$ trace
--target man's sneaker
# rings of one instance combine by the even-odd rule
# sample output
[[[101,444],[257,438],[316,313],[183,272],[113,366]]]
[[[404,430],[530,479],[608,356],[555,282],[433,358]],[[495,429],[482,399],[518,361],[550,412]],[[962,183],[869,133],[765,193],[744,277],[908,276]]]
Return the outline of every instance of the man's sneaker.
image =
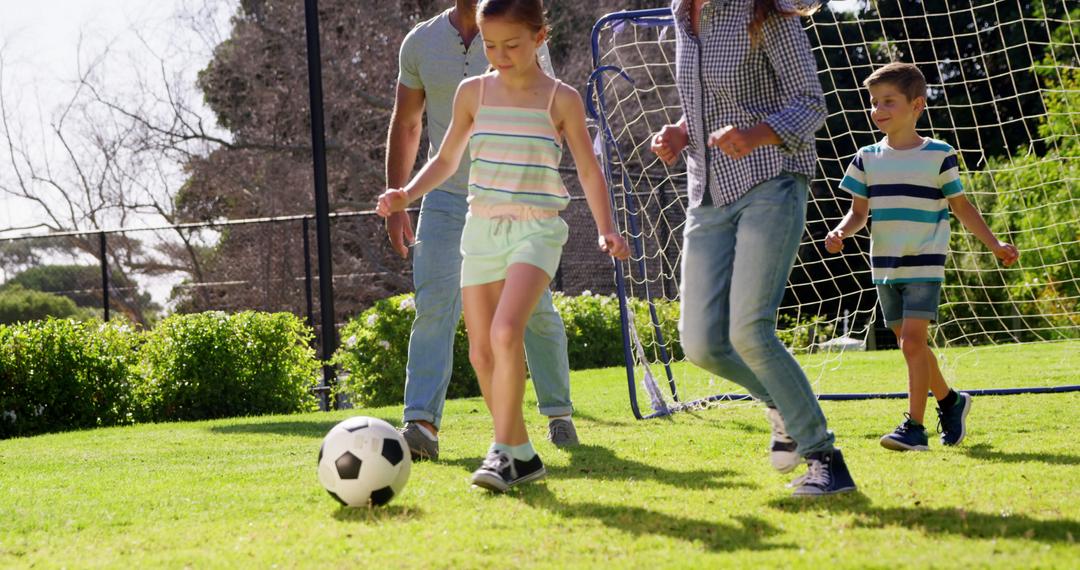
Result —
[[[412,460],[437,460],[439,453],[439,443],[437,439],[432,439],[422,431],[420,424],[413,422],[407,422],[401,432],[409,447],[411,454]]]
[[[802,462],[802,458],[796,453],[797,444],[787,433],[784,421],[778,410],[771,407],[766,407],[766,416],[770,424],[772,433],[769,450],[771,464],[778,472],[787,473],[791,471]]]
[[[563,418],[551,418],[548,424],[548,440],[558,447],[566,447],[579,445],[579,439],[574,425],[571,420]]]
[[[854,491],[856,486],[850,474],[839,449],[835,449],[831,451],[811,453],[806,459],[808,467],[807,473],[796,480],[794,484],[795,488],[793,495],[803,497],[821,496]]]
[[[883,436],[880,440],[880,444],[887,449],[899,451],[928,451],[928,440],[925,427],[913,421],[907,413],[905,413],[906,420],[896,428],[893,432]]]
[[[502,450],[491,449],[480,467],[473,473],[471,481],[474,486],[481,487],[496,492],[504,492],[513,486],[541,479],[546,476],[546,470],[538,454],[528,461],[522,461],[512,458],[510,454]]]
[[[966,418],[971,407],[972,397],[964,392],[957,392],[957,400],[949,410],[937,410],[941,443],[948,446],[958,445],[966,436]]]

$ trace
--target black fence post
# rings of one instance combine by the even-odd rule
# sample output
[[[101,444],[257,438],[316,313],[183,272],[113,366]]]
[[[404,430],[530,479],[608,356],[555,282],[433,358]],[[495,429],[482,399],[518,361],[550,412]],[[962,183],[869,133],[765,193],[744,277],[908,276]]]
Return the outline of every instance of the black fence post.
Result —
[[[109,282],[107,252],[107,242],[105,232],[99,232],[100,262],[102,281],[102,289],[103,301],[104,319],[107,323],[110,319],[110,307]]]
[[[329,411],[329,391],[335,380],[333,367],[327,363],[336,349],[336,336],[333,291],[333,276],[330,245],[329,210],[327,184],[322,80],[321,75],[321,54],[319,36],[317,0],[305,0],[305,15],[309,84],[310,111],[315,191],[317,245],[319,262],[321,322],[322,335],[321,342],[323,365],[323,383],[319,392],[321,409]]]
[[[302,229],[303,235],[302,239],[305,280],[305,294],[307,323],[309,327],[314,328],[313,311],[313,290],[311,261],[310,257],[309,218],[302,218]]]

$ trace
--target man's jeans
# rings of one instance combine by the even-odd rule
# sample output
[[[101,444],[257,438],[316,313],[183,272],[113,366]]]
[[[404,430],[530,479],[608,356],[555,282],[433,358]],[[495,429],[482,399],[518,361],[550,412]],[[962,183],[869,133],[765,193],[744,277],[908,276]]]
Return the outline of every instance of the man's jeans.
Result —
[[[460,279],[461,263],[460,242],[468,207],[465,196],[437,190],[424,196],[417,228],[417,243],[413,248],[414,285],[416,293],[416,315],[411,332],[406,376],[404,421],[424,420],[440,426],[448,386],[451,379],[454,336],[462,312]],[[541,413],[548,416],[568,415],[573,411],[570,394],[567,340],[563,321],[553,306],[550,291],[545,291],[528,323],[525,336],[526,356]]]
[[[735,202],[721,207],[707,206],[689,209],[685,228],[682,264],[682,304],[680,330],[685,353],[692,362],[712,373],[742,385],[756,398],[778,409],[784,419],[788,433],[797,444],[800,455],[832,449],[834,439],[805,374],[775,335],[777,310],[804,231],[808,186],[805,176],[784,173],[751,189]]]

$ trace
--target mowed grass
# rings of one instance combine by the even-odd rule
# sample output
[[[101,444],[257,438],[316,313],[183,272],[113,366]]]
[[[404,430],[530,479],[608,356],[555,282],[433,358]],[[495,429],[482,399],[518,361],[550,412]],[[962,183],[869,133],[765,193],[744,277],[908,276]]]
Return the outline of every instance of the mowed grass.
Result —
[[[321,438],[332,425],[350,415],[373,415],[398,424],[400,409],[387,408],[102,429],[0,441],[0,567],[177,567],[462,568],[675,567],[692,568],[825,567],[866,568],[931,567],[1080,568],[1080,443],[1080,393],[976,398],[967,439],[959,448],[943,448],[933,440],[930,453],[902,454],[881,449],[876,440],[898,423],[906,406],[902,400],[822,403],[861,491],[857,494],[814,500],[794,500],[784,485],[794,476],[773,473],[766,459],[767,428],[760,408],[745,405],[678,414],[670,419],[635,421],[629,413],[623,369],[575,372],[572,379],[582,446],[564,452],[543,441],[545,425],[530,397],[527,421],[550,473],[547,480],[498,496],[468,487],[468,475],[477,466],[490,440],[490,421],[479,399],[448,402],[440,462],[415,463],[407,490],[384,509],[340,508],[317,483],[314,466]],[[957,365],[947,368],[960,388],[1080,384],[1080,344],[957,350]],[[904,371],[900,352],[845,354],[838,367],[831,361],[818,383],[825,391],[903,391]]]

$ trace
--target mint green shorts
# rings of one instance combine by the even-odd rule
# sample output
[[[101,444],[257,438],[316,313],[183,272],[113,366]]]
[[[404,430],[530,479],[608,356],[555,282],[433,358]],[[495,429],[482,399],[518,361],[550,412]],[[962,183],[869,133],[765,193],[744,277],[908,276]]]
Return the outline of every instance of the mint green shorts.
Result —
[[[563,247],[568,238],[568,226],[558,215],[537,219],[510,219],[506,217],[492,218],[477,216],[469,212],[466,218],[461,240],[461,251],[463,258],[461,270],[461,287],[467,287],[505,280],[509,266],[516,263],[523,263],[539,267],[552,279],[558,269]]]

